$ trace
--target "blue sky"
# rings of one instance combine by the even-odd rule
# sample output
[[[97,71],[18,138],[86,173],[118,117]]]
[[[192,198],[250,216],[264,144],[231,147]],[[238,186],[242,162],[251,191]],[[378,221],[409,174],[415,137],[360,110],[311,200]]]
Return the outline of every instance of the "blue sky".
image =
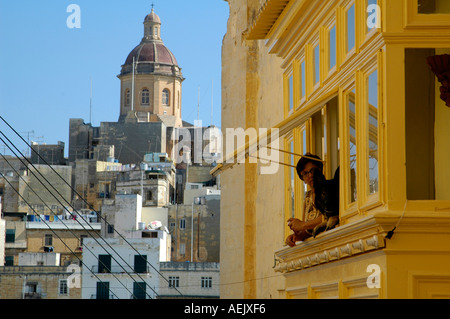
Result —
[[[62,141],[66,143],[66,155],[68,150],[69,118],[83,118],[87,124],[90,118],[90,88],[92,79],[93,96],[92,103],[92,125],[99,126],[100,122],[117,121],[119,116],[120,81],[117,77],[127,56],[134,47],[139,44],[143,35],[143,20],[150,11],[152,3],[162,22],[161,36],[165,44],[174,54],[183,73],[182,112],[183,120],[193,123],[197,119],[198,91],[200,87],[200,118],[205,126],[211,124],[211,105],[213,105],[213,124],[220,127],[221,97],[221,47],[228,17],[228,3],[223,0],[135,0],[131,1],[119,0],[110,1],[102,0],[0,0],[0,115],[26,138],[30,135],[30,141],[52,144]],[[66,22],[71,13],[66,10],[70,4],[77,4],[80,8],[81,28],[68,28]],[[12,139],[13,135],[1,121],[0,130]],[[17,142],[17,146],[22,152],[26,150],[25,144]],[[0,153],[9,154],[4,148],[0,140]]]

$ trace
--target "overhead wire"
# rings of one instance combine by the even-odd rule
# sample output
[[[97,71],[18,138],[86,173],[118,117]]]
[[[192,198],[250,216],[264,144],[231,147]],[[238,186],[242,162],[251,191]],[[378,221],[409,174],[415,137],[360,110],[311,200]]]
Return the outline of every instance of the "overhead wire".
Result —
[[[64,245],[82,264],[86,266],[84,262],[78,256],[54,230],[44,219],[43,221],[56,237],[61,240],[61,241]],[[19,191],[15,189],[15,188],[11,183],[4,175],[1,171],[0,174],[8,184],[18,195],[31,209],[36,216],[40,216],[28,201],[21,195]],[[86,267],[101,283],[102,281],[89,267]],[[3,154],[0,153],[3,158],[4,158]]]
[[[4,155],[0,153],[0,155],[13,170],[19,177],[24,183],[33,194],[35,194],[40,201],[47,207],[54,216],[58,216],[53,210],[29,184],[19,173],[8,160],[9,159],[6,159]],[[60,221],[72,235],[76,238],[78,237],[66,224],[66,223],[61,220]],[[113,277],[119,281],[131,294],[132,296],[136,296],[125,286],[113,273]],[[88,246],[85,246],[90,253],[101,263],[102,263],[98,257],[90,250]],[[21,198],[23,197],[20,194],[8,181],[8,183]],[[80,260],[80,258],[74,253],[73,253],[76,258]],[[28,202],[24,200],[27,205],[31,207],[28,203]],[[45,223],[49,228],[50,224]],[[0,136],[0,140],[4,142],[2,138]],[[86,264],[82,263],[87,267],[85,268],[88,268]],[[62,242],[67,246],[64,241]],[[91,272],[93,271],[89,269]],[[34,208],[33,211],[35,211]]]
[[[75,219],[86,232],[90,236],[91,236],[104,251],[109,254],[114,261],[127,273],[134,282],[138,282],[134,278],[117,260],[97,239],[97,238],[92,235],[84,226],[78,219]],[[64,198],[63,196],[42,174],[17,148],[6,136],[1,130],[0,134],[4,136],[14,147],[29,163],[41,176],[55,191],[59,196],[65,200],[68,205],[71,205]],[[29,169],[30,172],[42,185],[58,202],[62,206],[66,209],[69,214],[73,215],[67,208],[48,188],[34,173],[33,170]],[[111,249],[116,255],[120,257],[125,264],[131,269],[133,269],[114,248],[101,236],[99,236]],[[0,137],[0,140],[7,145],[10,150],[19,160],[22,164],[26,166],[26,165],[18,155],[6,143],[3,138]],[[91,229],[95,231],[95,230],[91,224],[87,222],[84,218],[76,209],[72,207],[74,210],[81,218]],[[154,289],[138,274],[140,273],[134,273],[157,295],[158,295]],[[150,296],[147,292],[146,294],[151,298],[151,294]],[[62,177],[59,175],[60,179]]]
[[[84,203],[89,206],[89,204],[86,199],[77,192],[48,162],[35,150],[29,144],[1,115],[0,118],[20,139],[21,139],[52,171],[74,192],[74,194],[81,198]],[[143,258],[140,252],[119,232],[113,227],[114,232],[136,252],[139,256]],[[169,280],[162,275],[160,271],[155,267],[146,259],[147,264],[157,272],[166,282],[170,284]],[[103,216],[98,212],[96,212],[98,217],[103,220],[107,226],[111,226]],[[0,131],[8,140],[14,147],[17,151],[17,149],[14,144]],[[100,236],[107,244],[109,247],[115,251],[106,241],[102,236]],[[184,295],[176,288],[174,289],[182,296]],[[84,218],[73,208],[76,213],[84,220]],[[123,258],[119,255],[125,263],[129,266]],[[34,166],[29,160],[27,160],[30,164]],[[25,158],[19,150],[18,152]],[[70,207],[72,205],[66,201]],[[150,287],[155,293],[157,295],[156,291],[155,291]],[[55,188],[55,190],[59,195],[59,193]],[[143,278],[138,275],[141,279]]]
[[[14,171],[24,182],[33,193],[43,202],[46,207],[50,209],[51,213],[52,213],[56,216],[57,216],[44,200],[37,194],[34,190],[23,178],[4,156],[0,153],[1,157],[9,164]],[[61,220],[60,221],[71,233],[73,236],[77,237],[69,227]],[[84,247],[86,247],[88,251],[92,253],[94,257],[98,259],[100,263],[102,263],[96,255],[86,246]],[[21,198],[23,198],[23,196],[8,182],[8,183]],[[78,221],[78,222],[82,227],[88,234],[90,236],[94,238],[94,236],[85,229],[83,225]],[[114,278],[118,280],[127,290],[128,288],[113,274],[112,274]],[[109,253],[103,246],[102,247],[100,243],[99,244],[107,253]],[[29,206],[35,211],[28,203],[26,200],[24,200],[27,204]],[[133,297],[135,295],[130,291],[128,292],[130,292]],[[37,178],[31,170],[29,171]],[[66,243],[59,237],[59,239],[63,241],[64,245]],[[77,255],[75,254],[73,255],[79,259]],[[11,148],[10,150],[15,154],[13,150]],[[0,140],[4,141],[0,136]],[[46,223],[46,225],[50,227],[50,225]],[[21,158],[18,159],[24,164],[20,159]],[[61,205],[62,205],[62,203],[58,201]],[[38,218],[40,215],[37,214]],[[46,187],[47,191],[50,191],[47,189]],[[126,271],[123,267],[122,268]],[[151,295],[148,296],[151,297]]]

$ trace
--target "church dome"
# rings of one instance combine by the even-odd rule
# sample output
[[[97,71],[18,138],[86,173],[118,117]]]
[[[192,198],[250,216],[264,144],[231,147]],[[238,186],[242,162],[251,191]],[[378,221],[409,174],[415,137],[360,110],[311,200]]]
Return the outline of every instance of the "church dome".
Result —
[[[135,63],[147,62],[154,63],[158,63],[172,65],[178,65],[177,61],[175,57],[169,49],[162,43],[158,43],[151,41],[153,42],[143,42],[134,48],[130,53],[125,61],[125,65],[132,65],[134,57]]]
[[[135,71],[139,74],[158,74],[175,76],[182,79],[181,69],[179,67],[176,59],[172,52],[165,46],[161,38],[161,21],[158,15],[152,9],[151,13],[146,16],[143,23],[144,25],[144,36],[141,41],[128,55],[122,68],[120,76],[132,73],[133,68],[132,67],[134,60],[135,66]]]

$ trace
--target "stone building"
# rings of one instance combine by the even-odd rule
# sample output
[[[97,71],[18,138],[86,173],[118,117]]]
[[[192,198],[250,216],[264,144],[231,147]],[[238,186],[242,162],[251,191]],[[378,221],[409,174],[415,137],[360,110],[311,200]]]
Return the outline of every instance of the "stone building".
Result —
[[[33,266],[28,266],[0,267],[0,279],[2,284],[0,286],[0,299],[81,299],[81,287],[75,287],[70,288],[68,282],[72,279],[68,278],[72,275],[72,271],[69,267],[53,266]]]
[[[4,266],[0,267],[0,299],[79,299],[81,296],[81,283],[79,280],[81,268],[76,264],[68,266],[60,266],[60,257],[58,253],[20,253],[18,257],[18,265],[14,266]]]
[[[205,194],[201,196],[197,196],[190,204],[179,204],[170,206],[168,213],[169,230],[172,236],[172,256],[171,260],[177,262],[220,262],[220,194]]]
[[[160,262],[160,271],[166,280],[161,280],[159,290],[159,299],[175,299],[179,298],[194,299],[215,299],[220,298],[220,263],[216,262]]]

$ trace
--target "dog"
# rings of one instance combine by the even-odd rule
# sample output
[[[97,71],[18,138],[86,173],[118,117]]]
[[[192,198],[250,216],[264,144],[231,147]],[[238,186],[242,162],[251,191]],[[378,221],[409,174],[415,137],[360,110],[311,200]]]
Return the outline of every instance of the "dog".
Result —
[[[314,238],[320,233],[334,228],[335,226],[339,224],[339,166],[336,171],[333,179],[329,180],[328,181],[319,169],[314,169],[313,174],[313,183],[315,195],[315,206],[325,218],[325,221],[318,225],[314,228],[312,234]]]

